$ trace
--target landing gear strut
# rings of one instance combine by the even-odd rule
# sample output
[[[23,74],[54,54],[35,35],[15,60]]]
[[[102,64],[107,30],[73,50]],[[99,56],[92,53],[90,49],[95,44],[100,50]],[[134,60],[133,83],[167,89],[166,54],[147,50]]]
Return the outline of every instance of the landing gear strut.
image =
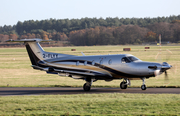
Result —
[[[130,85],[130,80],[126,79],[122,79],[124,80],[120,83],[120,88],[123,89],[127,89],[127,85],[131,86]]]
[[[142,78],[143,84],[141,87],[142,90],[146,90],[145,79],[146,78]]]

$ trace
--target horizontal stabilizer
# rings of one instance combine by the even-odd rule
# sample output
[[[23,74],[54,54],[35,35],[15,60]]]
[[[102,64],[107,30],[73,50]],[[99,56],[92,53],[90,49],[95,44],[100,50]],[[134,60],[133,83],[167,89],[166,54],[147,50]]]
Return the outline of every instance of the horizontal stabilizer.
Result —
[[[48,42],[53,40],[44,40],[37,38],[33,38],[35,39],[26,39],[16,40],[12,40],[12,39],[5,41],[8,42]]]
[[[34,65],[30,66],[34,68],[34,69],[43,70],[45,71],[45,68]]]

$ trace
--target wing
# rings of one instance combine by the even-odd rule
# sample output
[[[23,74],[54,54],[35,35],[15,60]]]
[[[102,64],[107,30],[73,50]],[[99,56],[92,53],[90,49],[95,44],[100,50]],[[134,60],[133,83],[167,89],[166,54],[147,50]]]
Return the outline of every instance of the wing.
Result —
[[[66,73],[74,75],[85,76],[89,76],[98,78],[99,76],[99,80],[102,76],[103,78],[107,78],[109,79],[113,77],[109,74],[106,74],[98,71],[88,70],[77,70],[72,68],[70,69],[66,69],[62,67],[54,68],[56,67],[43,67],[32,65],[33,68],[39,70],[45,71],[49,73],[57,73],[55,74],[62,73]]]

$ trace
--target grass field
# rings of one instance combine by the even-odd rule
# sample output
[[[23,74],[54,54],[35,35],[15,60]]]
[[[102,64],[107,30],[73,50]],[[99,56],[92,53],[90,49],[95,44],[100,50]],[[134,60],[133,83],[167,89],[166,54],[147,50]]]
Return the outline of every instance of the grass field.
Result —
[[[35,96],[18,96],[0,97],[0,115],[180,115],[180,96],[178,95],[162,94],[148,94],[150,95],[142,94],[123,94],[116,93],[112,94],[94,94],[72,95],[57,95]]]
[[[180,95],[170,94],[126,94],[113,93],[109,94],[94,94],[72,95],[56,95],[34,96],[10,96],[0,97],[0,115],[80,115],[145,115],[180,115]],[[42,71],[34,70],[31,68],[31,64],[28,56],[26,52],[25,48],[0,48],[0,87],[40,87],[47,86],[45,87],[64,86],[81,87],[86,82],[82,80],[75,80],[71,78],[67,77],[62,77],[55,75],[49,75]],[[159,46],[150,46],[150,49],[145,51],[144,48],[146,46],[93,46],[89,47],[67,47],[47,48],[43,48],[47,51],[51,52],[66,53],[74,55],[82,55],[81,52],[84,52],[85,55],[114,54],[131,54],[139,58],[144,61],[149,61],[158,62],[155,58],[159,50]],[[162,46],[162,54],[161,56],[163,61],[166,61],[167,54],[166,49],[169,49],[173,53],[168,61],[168,63],[174,66],[176,70],[168,70],[169,78],[169,83],[166,87],[180,87],[180,75],[179,71],[180,63],[180,46]],[[161,75],[160,77],[147,79],[146,82],[147,87],[159,87],[164,86],[164,75]],[[94,82],[92,86],[111,87],[119,87],[119,83],[123,80],[117,80],[109,82],[101,81]],[[132,87],[139,87],[142,85],[142,81],[139,80],[135,81],[131,81]],[[130,47],[132,51],[126,52],[122,49],[126,47]],[[71,51],[71,49],[76,49],[76,51]]]

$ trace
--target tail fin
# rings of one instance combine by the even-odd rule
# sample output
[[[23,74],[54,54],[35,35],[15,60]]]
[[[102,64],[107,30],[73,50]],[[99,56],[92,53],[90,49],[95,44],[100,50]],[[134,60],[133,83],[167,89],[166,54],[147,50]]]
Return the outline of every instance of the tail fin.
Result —
[[[56,58],[65,57],[71,56],[72,55],[62,54],[47,52],[45,52],[39,43],[40,42],[47,42],[51,40],[34,39],[22,39],[20,40],[9,40],[5,42],[24,42],[27,51],[32,64],[33,65],[34,65],[38,66],[38,62],[44,60]]]

